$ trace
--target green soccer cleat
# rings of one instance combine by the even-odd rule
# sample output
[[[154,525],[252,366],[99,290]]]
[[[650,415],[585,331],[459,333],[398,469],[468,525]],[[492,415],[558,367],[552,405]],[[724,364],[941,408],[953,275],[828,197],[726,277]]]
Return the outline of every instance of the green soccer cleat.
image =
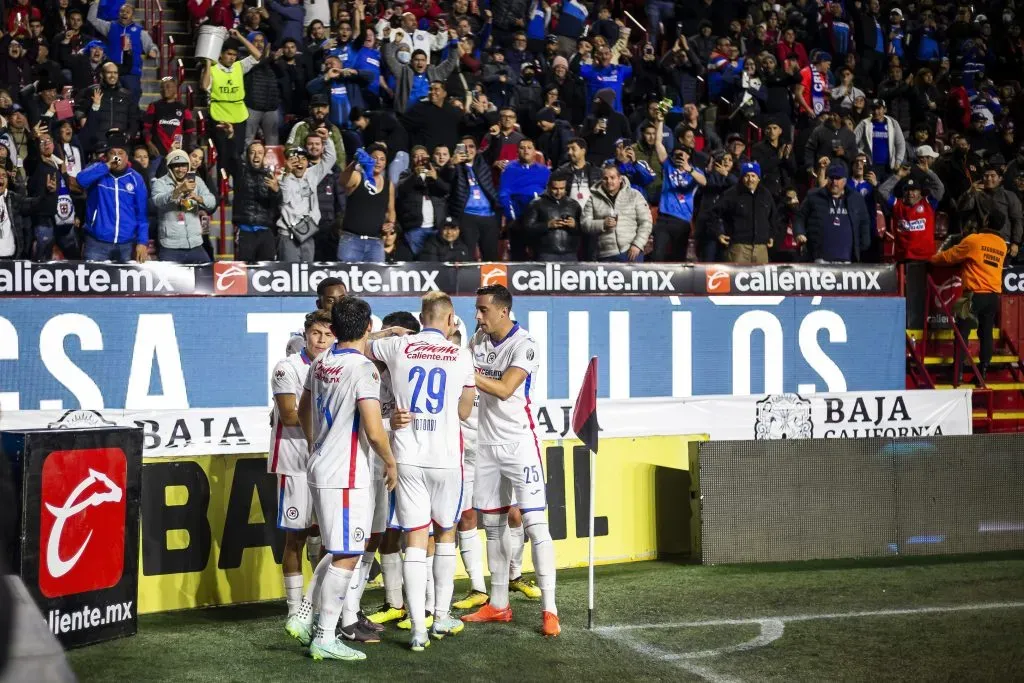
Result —
[[[430,646],[430,640],[426,633],[414,633],[410,639],[410,649],[414,652],[421,652]]]
[[[448,616],[447,618],[435,620],[430,630],[430,635],[434,638],[439,640],[444,638],[445,636],[457,634],[464,630],[465,626],[462,621]]]
[[[406,617],[407,613],[404,607],[394,607],[386,603],[375,612],[368,616],[369,621],[378,624],[383,624]]]
[[[306,622],[294,615],[288,618],[285,627],[286,632],[303,646],[308,647],[312,641],[313,637],[314,625]]]
[[[509,582],[509,587],[510,591],[518,591],[529,599],[536,600],[541,598],[541,591],[534,581],[525,580],[521,575]]]
[[[397,627],[402,630],[411,630],[412,626],[411,618],[407,617],[406,618],[398,622]],[[430,629],[434,621],[432,613],[427,613],[425,619],[425,628]]]
[[[345,661],[358,661],[366,659],[366,655],[362,652],[351,648],[346,645],[339,639],[335,638],[334,640],[328,643],[319,643],[315,641],[310,645],[310,655],[316,661],[321,661],[325,659],[329,659]]]
[[[481,607],[489,601],[489,596],[483,592],[472,590],[464,598],[452,604],[453,609],[462,610],[472,609],[477,607]]]

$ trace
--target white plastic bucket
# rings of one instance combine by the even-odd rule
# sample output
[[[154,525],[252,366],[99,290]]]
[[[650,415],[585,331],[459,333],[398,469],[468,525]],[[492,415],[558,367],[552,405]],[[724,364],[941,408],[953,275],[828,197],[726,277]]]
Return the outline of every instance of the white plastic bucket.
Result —
[[[227,39],[228,31],[224,28],[220,26],[212,26],[208,24],[200,27],[198,31],[198,37],[195,49],[195,56],[199,58],[218,61],[224,41]]]

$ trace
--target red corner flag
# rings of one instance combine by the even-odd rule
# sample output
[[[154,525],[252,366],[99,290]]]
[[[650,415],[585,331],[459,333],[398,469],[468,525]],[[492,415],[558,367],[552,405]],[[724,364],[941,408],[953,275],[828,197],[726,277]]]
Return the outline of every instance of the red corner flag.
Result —
[[[583,443],[594,453],[598,453],[598,436],[599,428],[597,420],[597,383],[598,360],[595,356],[590,359],[576,402],[572,416],[572,426],[573,430]]]

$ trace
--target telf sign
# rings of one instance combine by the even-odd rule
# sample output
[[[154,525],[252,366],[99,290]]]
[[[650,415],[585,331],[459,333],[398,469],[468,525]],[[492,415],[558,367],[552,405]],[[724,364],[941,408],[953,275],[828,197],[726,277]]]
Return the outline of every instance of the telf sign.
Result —
[[[42,476],[40,534],[40,556],[44,559],[39,569],[39,588],[45,596],[52,598],[115,586],[123,573],[126,506],[127,461],[124,452],[117,448],[102,448],[59,451],[52,452],[43,463]]]

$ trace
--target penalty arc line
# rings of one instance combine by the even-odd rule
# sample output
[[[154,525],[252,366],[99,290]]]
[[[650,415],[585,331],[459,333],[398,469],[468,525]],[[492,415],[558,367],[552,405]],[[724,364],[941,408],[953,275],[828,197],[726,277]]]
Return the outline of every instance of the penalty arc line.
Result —
[[[786,616],[707,620],[703,621],[654,624],[639,624],[599,627],[593,631],[601,637],[611,638],[642,655],[668,663],[712,683],[742,683],[741,679],[722,674],[693,660],[713,658],[725,654],[756,649],[767,646],[784,636],[785,623],[821,620],[949,613],[1001,609],[1015,609],[1024,608],[1024,602],[1002,602],[948,606],[928,607],[835,613],[810,614]],[[692,628],[758,624],[761,630],[755,638],[738,644],[715,649],[680,653],[667,652],[636,637],[630,633],[637,630],[675,628]]]

